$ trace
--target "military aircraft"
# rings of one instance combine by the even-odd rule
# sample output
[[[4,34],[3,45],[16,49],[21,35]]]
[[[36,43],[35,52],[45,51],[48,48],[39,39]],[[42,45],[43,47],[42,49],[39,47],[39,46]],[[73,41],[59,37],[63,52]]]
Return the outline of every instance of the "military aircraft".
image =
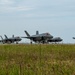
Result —
[[[31,40],[31,44],[33,40],[36,44],[37,42],[40,43],[48,43],[47,39],[48,40],[52,38],[54,37],[52,35],[48,33],[44,33],[40,34],[38,33],[40,32],[36,31],[36,35],[31,35],[30,37],[30,35],[27,31],[23,31],[26,33],[27,37],[23,37],[21,38],[26,38]]]
[[[75,39],[75,37],[72,38]]]
[[[59,37],[54,37],[56,38],[49,39],[48,42],[56,42],[54,43],[58,42],[62,42],[60,41],[64,40]]]
[[[20,37],[14,37],[14,35],[10,38],[9,38],[5,35],[4,34],[5,38],[4,40],[2,36],[0,36],[2,40],[0,40],[0,42],[4,43],[2,44],[9,43],[7,44],[11,43],[14,43],[15,41],[17,45],[18,43],[18,42],[22,40]]]

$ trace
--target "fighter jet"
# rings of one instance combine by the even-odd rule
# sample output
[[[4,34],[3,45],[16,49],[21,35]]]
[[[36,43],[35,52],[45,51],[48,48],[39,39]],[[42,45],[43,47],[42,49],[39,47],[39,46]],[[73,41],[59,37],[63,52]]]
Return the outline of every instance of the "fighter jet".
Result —
[[[14,35],[10,38],[9,38],[5,35],[4,34],[5,38],[4,40],[2,36],[0,36],[2,40],[0,40],[0,42],[4,43],[2,44],[8,43],[9,44],[10,43],[14,43],[15,41],[17,45],[20,40],[21,42],[21,38],[19,37],[14,37]]]
[[[75,39],[75,37],[72,38]]]
[[[58,42],[62,42],[60,41],[64,40],[59,37],[54,37],[56,38],[49,39],[48,42],[56,42],[54,43]]]
[[[26,33],[27,37],[23,37],[21,38],[26,38],[31,40],[31,44],[33,40],[36,44],[36,42],[41,43],[47,43],[47,39],[48,40],[52,38],[54,37],[52,35],[48,33],[44,33],[40,34],[38,33],[40,32],[36,31],[36,35],[30,35],[27,31],[23,31]]]

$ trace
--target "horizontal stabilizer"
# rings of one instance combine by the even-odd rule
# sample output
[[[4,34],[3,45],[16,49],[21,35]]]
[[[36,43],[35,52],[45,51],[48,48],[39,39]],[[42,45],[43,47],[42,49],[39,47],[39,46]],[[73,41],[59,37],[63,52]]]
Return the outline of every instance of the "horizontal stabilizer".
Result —
[[[39,33],[39,31],[36,31],[36,35],[40,34]]]
[[[4,37],[0,36],[2,40],[4,39],[2,38]]]

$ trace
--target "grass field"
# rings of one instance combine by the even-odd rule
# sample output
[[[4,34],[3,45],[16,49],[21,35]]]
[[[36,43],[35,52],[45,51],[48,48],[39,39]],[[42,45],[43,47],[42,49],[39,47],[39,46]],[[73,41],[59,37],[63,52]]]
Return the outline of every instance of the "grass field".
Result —
[[[54,45],[47,45],[43,44],[45,45],[0,45],[0,75],[75,75],[75,45],[66,45],[62,44],[56,45],[52,44]]]

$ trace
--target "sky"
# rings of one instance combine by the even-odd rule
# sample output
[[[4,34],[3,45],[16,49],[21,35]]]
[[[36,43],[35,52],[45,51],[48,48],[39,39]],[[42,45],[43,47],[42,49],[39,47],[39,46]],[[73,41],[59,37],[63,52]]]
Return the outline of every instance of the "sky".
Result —
[[[71,38],[75,36],[75,0],[0,0],[0,35],[2,35],[4,39],[4,34],[5,34],[9,37],[10,37],[14,34],[16,36],[26,36],[24,32],[24,30],[27,30],[28,31],[30,35],[34,35],[36,32],[37,29],[39,32],[40,33],[48,32],[55,37],[60,37],[62,38],[64,43],[75,43],[75,40],[74,40]],[[26,42],[29,40],[24,39],[22,41]]]

